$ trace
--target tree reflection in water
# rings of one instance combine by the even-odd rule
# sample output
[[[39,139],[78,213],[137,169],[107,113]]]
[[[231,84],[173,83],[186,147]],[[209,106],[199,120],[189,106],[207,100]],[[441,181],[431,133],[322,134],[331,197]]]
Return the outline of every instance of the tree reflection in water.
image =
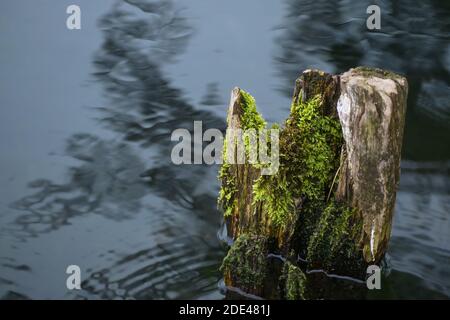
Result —
[[[172,1],[125,0],[117,2],[109,12],[103,16],[99,24],[104,36],[103,44],[94,59],[96,71],[94,76],[104,87],[105,94],[110,103],[108,107],[98,108],[100,122],[121,138],[110,140],[87,133],[76,134],[67,140],[66,154],[79,161],[80,165],[70,168],[69,183],[59,184],[43,178],[29,184],[36,192],[14,203],[12,207],[24,211],[15,221],[21,228],[20,236],[25,239],[60,228],[70,223],[77,217],[95,214],[118,221],[132,219],[142,210],[153,216],[147,248],[126,255],[105,268],[91,271],[78,297],[121,298],[174,298],[207,295],[216,289],[220,276],[218,270],[223,254],[216,236],[221,217],[216,208],[217,182],[217,166],[176,166],[171,163],[170,156],[173,143],[169,142],[172,131],[178,128],[193,130],[193,120],[203,120],[203,128],[224,128],[224,121],[209,112],[196,109],[185,101],[180,90],[173,87],[162,71],[163,64],[172,62],[184,49],[193,31]]]

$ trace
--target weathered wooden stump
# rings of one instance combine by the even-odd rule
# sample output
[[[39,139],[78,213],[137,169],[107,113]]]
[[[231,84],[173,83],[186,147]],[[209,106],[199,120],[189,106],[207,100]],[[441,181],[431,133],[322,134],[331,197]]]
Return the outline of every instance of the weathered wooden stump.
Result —
[[[273,175],[261,175],[263,164],[230,161],[236,154],[235,130],[228,130],[224,148],[224,161],[219,176],[222,186],[218,200],[223,209],[228,233],[234,242],[223,262],[222,268],[226,285],[263,298],[302,299],[356,297],[364,296],[366,269],[369,264],[379,264],[386,251],[390,235],[397,186],[399,181],[400,160],[407,94],[407,82],[405,78],[383,70],[359,67],[337,77],[317,70],[306,70],[296,82],[290,114],[279,134],[279,170]],[[228,116],[228,129],[263,130],[267,124],[256,110],[255,100],[241,89],[235,88],[232,92]],[[344,286],[339,279],[360,279],[360,281],[345,281]],[[351,289],[344,293],[343,286]],[[247,140],[246,155],[250,146]]]

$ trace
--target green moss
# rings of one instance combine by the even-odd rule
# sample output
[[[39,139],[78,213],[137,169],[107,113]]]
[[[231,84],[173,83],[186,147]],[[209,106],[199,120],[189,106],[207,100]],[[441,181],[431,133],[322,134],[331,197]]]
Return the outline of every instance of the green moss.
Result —
[[[268,242],[266,237],[253,234],[241,234],[230,249],[227,255],[224,259],[220,270],[225,273],[228,273],[237,283],[246,288],[261,288],[267,272],[267,266]]]
[[[337,266],[346,270],[360,270],[355,262],[360,260],[361,253],[356,244],[356,240],[361,231],[361,224],[354,224],[354,211],[344,205],[332,201],[324,209],[315,229],[309,240],[307,251],[307,258],[310,268],[323,268],[332,271]]]
[[[219,172],[218,178],[221,182],[221,188],[219,193],[218,202],[219,206],[223,209],[225,218],[231,216],[237,204],[236,196],[237,188],[235,178],[230,172],[232,165],[227,163],[227,139],[225,136],[222,154],[223,163]],[[254,129],[257,133],[265,128],[266,123],[260,114],[258,113],[255,100],[252,96],[243,90],[240,90],[241,101],[240,99],[242,112],[240,120],[241,120],[242,129],[245,130]],[[244,136],[245,151],[248,159],[250,152],[258,152],[256,145],[250,145],[248,136]],[[259,163],[255,163],[254,167],[260,167]],[[256,148],[252,150],[251,148]]]
[[[394,78],[398,78],[398,75],[393,72],[390,71],[377,68],[369,67],[365,66],[361,66],[354,69],[356,71],[361,74],[365,76],[374,76],[384,78],[388,78],[392,79]]]
[[[240,91],[241,101],[240,99],[241,107],[243,112],[240,119],[241,121],[242,129],[246,130],[245,134],[250,132],[248,130],[254,129],[256,134],[259,134],[261,130],[265,129],[266,123],[263,118],[258,112],[257,109],[256,102],[253,96],[241,89]],[[249,137],[245,135],[244,138],[244,142],[246,155],[248,160],[252,151],[255,155],[258,151],[257,144],[251,144],[249,141]],[[258,163],[254,163],[254,165],[258,165]]]
[[[320,98],[316,97],[308,102],[292,106],[291,115],[287,122],[287,134],[282,145],[288,146],[282,151],[284,156],[283,161],[290,164],[287,168],[290,175],[296,177],[290,186],[290,190],[300,190],[294,196],[304,199],[299,225],[300,243],[299,253],[306,256],[310,268],[321,268],[330,271],[337,271],[350,270],[355,273],[359,272],[360,268],[359,262],[361,255],[356,243],[361,230],[361,225],[354,225],[354,212],[344,205],[332,200],[328,202],[328,195],[333,187],[333,181],[340,164],[340,153],[343,143],[342,131],[338,119],[323,114]],[[291,141],[290,145],[285,143]]]
[[[237,201],[236,198],[236,194],[237,188],[235,179],[231,173],[232,165],[226,162],[227,158],[227,140],[225,136],[222,154],[223,163],[220,169],[218,178],[221,183],[221,188],[219,192],[218,203],[219,207],[223,209],[225,217],[231,216]]]
[[[306,292],[305,288],[307,279],[306,276],[300,268],[289,262],[285,262],[282,273],[282,280],[284,280],[285,298],[289,300],[306,300]]]
[[[231,165],[227,164],[223,164],[219,172],[219,177],[218,177],[221,182],[221,188],[219,192],[218,205],[222,208],[224,212],[224,216],[227,217],[231,216],[235,207],[237,203],[236,195],[237,189],[235,178],[230,173]]]
[[[270,218],[275,225],[276,226],[283,226],[286,222],[289,215],[293,213],[294,205],[293,198],[287,182],[285,174],[277,174],[270,176],[262,176],[258,178],[253,186],[253,206],[258,202],[262,202],[267,213]]]
[[[260,177],[253,186],[254,203],[261,202],[265,210],[276,226],[283,226],[290,221],[289,217],[294,213],[294,199],[304,198],[323,203],[329,191],[335,173],[339,165],[339,154],[343,141],[341,128],[338,120],[329,116],[324,116],[320,96],[305,103],[292,104],[290,117],[286,122],[286,127],[282,130],[280,138],[280,167],[277,175]]]
[[[335,172],[339,164],[339,153],[343,142],[341,126],[338,120],[332,117],[323,115],[320,97],[318,96],[305,103],[301,103],[291,106],[291,115],[287,122],[281,144],[283,150],[280,150],[281,156],[281,162],[286,166],[288,174],[293,177],[291,187],[298,192],[297,196],[305,196],[309,199],[323,201],[333,178]]]
[[[266,125],[266,123],[262,117],[257,111],[255,99],[249,94],[243,90],[240,90],[241,101],[241,105],[243,112],[241,118],[242,129],[246,130],[249,129],[254,129],[258,131],[264,129]]]

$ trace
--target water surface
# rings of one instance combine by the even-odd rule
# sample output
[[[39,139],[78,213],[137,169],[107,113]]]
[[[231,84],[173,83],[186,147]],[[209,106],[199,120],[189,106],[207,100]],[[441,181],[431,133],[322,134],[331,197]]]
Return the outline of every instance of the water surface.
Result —
[[[216,166],[175,166],[170,161],[170,133],[177,128],[192,129],[194,120],[202,120],[204,128],[224,128],[229,91],[236,85],[246,89],[256,97],[259,108],[268,122],[281,121],[287,116],[294,80],[302,70],[313,67],[337,74],[357,65],[377,66],[404,74],[409,80],[410,88],[402,163],[402,175],[397,200],[393,232],[387,260],[390,271],[383,280],[383,289],[371,298],[450,298],[450,98],[450,21],[450,4],[428,0],[412,6],[409,1],[375,1],[382,8],[382,29],[374,33],[365,29],[366,7],[374,1],[255,1],[174,1],[126,0],[78,1],[82,11],[82,30],[69,32],[65,26],[67,1],[42,0],[36,9],[26,0],[8,1],[0,3],[1,67],[0,88],[0,296],[4,298],[119,298],[142,299],[173,298],[222,298],[219,267],[226,250],[217,235],[221,225],[221,214],[216,207],[218,187]],[[74,292],[67,291],[65,268],[75,263],[82,268],[83,290]]]

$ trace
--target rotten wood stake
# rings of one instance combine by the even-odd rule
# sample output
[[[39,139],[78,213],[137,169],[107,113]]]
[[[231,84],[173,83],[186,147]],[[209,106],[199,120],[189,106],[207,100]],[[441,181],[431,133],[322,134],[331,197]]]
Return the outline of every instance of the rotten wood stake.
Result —
[[[391,232],[396,193],[400,175],[400,160],[408,87],[406,79],[394,73],[378,69],[359,67],[337,76],[316,70],[306,70],[296,82],[290,115],[280,130],[279,158],[280,166],[276,175],[261,176],[261,165],[225,163],[220,170],[221,190],[218,200],[224,210],[228,234],[234,241],[222,265],[226,285],[260,297],[284,299],[343,298],[343,287],[351,288],[351,296],[364,294],[364,286],[355,282],[336,285],[330,274],[364,280],[367,265],[380,263],[386,252]],[[232,92],[227,121],[229,129],[263,129],[265,123],[257,112],[253,97],[236,87]],[[228,130],[223,150],[233,150],[234,138],[232,130]]]

